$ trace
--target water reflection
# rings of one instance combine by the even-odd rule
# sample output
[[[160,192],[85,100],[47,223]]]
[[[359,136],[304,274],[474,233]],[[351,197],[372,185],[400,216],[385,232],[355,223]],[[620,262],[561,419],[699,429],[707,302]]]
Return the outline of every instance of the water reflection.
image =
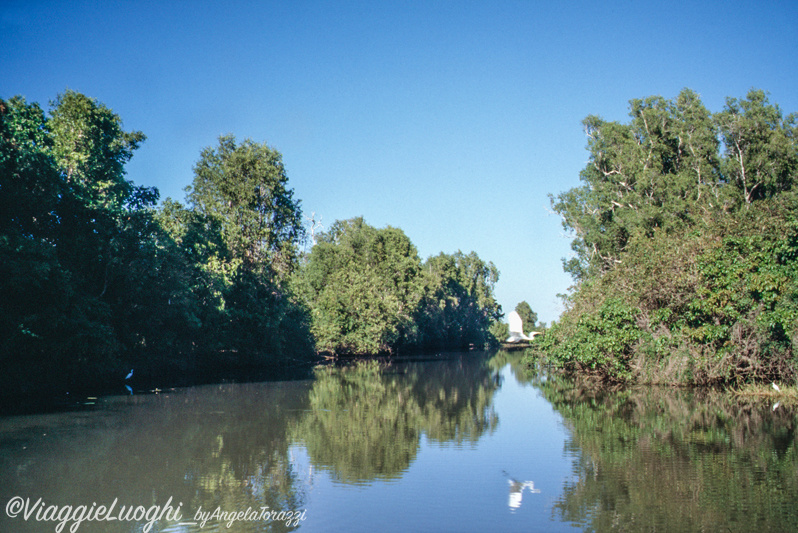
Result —
[[[471,353],[455,357],[319,369],[314,380],[196,387],[154,394],[92,399],[83,411],[0,418],[0,505],[17,496],[56,505],[163,505],[170,499],[182,509],[181,519],[157,521],[151,531],[385,531],[432,530],[482,531],[620,530],[630,531],[798,531],[798,459],[795,406],[746,401],[719,393],[651,388],[613,392],[586,388],[541,374],[529,375],[514,354],[500,353],[492,357]],[[215,510],[231,512],[267,509],[275,515],[307,509],[308,521],[260,520],[233,522],[207,516]],[[0,531],[53,531],[56,524],[11,519],[0,511]],[[147,521],[82,524],[78,531],[142,532]]]
[[[530,494],[540,493],[541,491],[535,488],[533,481],[520,481],[510,477],[508,481],[510,489],[508,505],[512,512],[516,510],[521,506],[524,492],[526,488]]]
[[[335,480],[346,483],[362,484],[378,479],[387,480],[399,478],[408,468],[418,452],[422,433],[430,441],[442,443],[473,444],[486,432],[492,432],[499,420],[491,405],[491,401],[498,384],[494,374],[482,358],[472,356],[444,362],[404,363],[385,368],[375,361],[342,368],[329,367],[318,370],[310,395],[310,408],[291,430],[292,439],[305,444],[313,465],[328,472]]]
[[[4,504],[16,495],[36,501],[39,497],[48,505],[73,506],[97,504],[108,506],[116,499],[117,507],[164,505],[171,497],[174,505],[182,501],[183,519],[190,521],[197,509],[240,510],[267,506],[275,511],[301,509],[305,503],[305,491],[288,457],[287,413],[296,413],[307,407],[308,382],[272,384],[220,385],[178,390],[169,394],[124,396],[100,399],[94,409],[80,412],[0,418],[0,470],[4,482],[0,488],[0,500]],[[12,522],[4,513],[0,518],[0,531],[53,531],[56,524],[17,519]],[[146,520],[81,524],[78,531],[140,531]],[[265,528],[237,530],[289,531],[297,528],[273,521]],[[176,527],[176,523],[158,523],[153,532]],[[200,530],[189,524],[179,531]]]
[[[537,384],[547,399],[564,418],[571,437],[566,441],[566,453],[574,458],[574,479],[566,482],[554,509],[561,519],[595,531],[618,529],[630,531],[798,531],[798,452],[795,433],[798,419],[794,408],[773,410],[769,404],[712,391],[647,388],[617,392],[584,389],[563,381],[549,380]]]
[[[262,521],[234,523],[228,528],[223,517],[207,517],[213,510],[230,511],[269,509],[274,514],[305,509],[316,472],[321,470],[337,481],[352,484],[399,478],[409,467],[420,449],[420,440],[469,446],[499,423],[490,401],[499,383],[483,357],[470,355],[443,362],[411,362],[385,367],[374,363],[346,368],[321,368],[313,381],[215,385],[173,390],[167,393],[99,398],[83,411],[0,418],[0,503],[18,496],[60,507],[99,506],[131,507],[180,504],[182,519],[154,523],[151,531],[197,531],[218,528],[231,531],[291,531],[302,523]],[[148,521],[138,520],[80,524],[79,531],[142,531]],[[53,531],[55,522],[12,520],[2,513],[0,521],[1,531]],[[299,466],[294,454],[306,454],[310,464]]]

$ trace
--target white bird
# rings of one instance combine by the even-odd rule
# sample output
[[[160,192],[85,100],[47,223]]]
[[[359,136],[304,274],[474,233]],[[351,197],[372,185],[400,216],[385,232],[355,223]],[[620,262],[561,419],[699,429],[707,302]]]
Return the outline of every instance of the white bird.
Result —
[[[772,386],[774,390],[780,393],[781,391],[779,387],[779,386],[774,383],[772,383]]]
[[[535,336],[540,334],[540,332],[530,332],[528,336],[523,333],[523,321],[519,314],[515,311],[512,311],[508,316],[510,336],[505,342],[510,343],[516,343],[522,340],[530,341],[534,339]]]
[[[127,376],[126,375],[125,380],[132,378],[134,370],[132,368],[131,370]]]
[[[524,489],[528,489],[530,493],[541,493],[540,489],[535,489],[533,481],[520,481],[515,479],[508,475],[506,471],[502,472],[507,476],[510,490],[509,494],[508,505],[512,510],[518,509],[521,506]]]

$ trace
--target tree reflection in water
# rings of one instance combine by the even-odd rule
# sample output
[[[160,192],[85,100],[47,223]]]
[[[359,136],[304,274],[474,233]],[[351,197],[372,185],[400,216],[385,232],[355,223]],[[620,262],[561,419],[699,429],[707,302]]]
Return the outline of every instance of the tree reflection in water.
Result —
[[[618,529],[629,531],[798,531],[798,515],[795,510],[798,492],[798,448],[796,444],[797,410],[783,408],[773,411],[769,404],[756,400],[744,400],[724,392],[701,390],[679,390],[651,387],[617,392],[579,387],[571,382],[538,376],[535,384],[563,417],[572,437],[566,442],[566,453],[574,457],[575,481],[567,481],[554,509],[562,519],[596,531]]]
[[[235,511],[267,507],[275,512],[301,510],[307,505],[315,470],[325,470],[334,481],[363,484],[378,479],[395,479],[408,469],[422,445],[472,446],[499,423],[491,402],[500,382],[483,355],[471,353],[433,361],[396,363],[388,366],[373,362],[345,368],[320,368],[314,381],[199,386],[156,394],[101,398],[90,410],[0,419],[0,471],[5,482],[0,491],[4,502],[17,495],[30,496],[60,505],[110,504],[116,497],[121,505],[151,505],[172,499],[182,504],[183,519],[192,519],[197,509]],[[41,531],[38,523],[0,519],[0,530]],[[104,531],[128,532],[143,525],[118,522],[104,526]],[[285,531],[297,528],[279,521],[256,526],[269,531]],[[300,467],[293,454],[304,446],[310,465]],[[211,519],[206,527],[218,528],[225,522]],[[231,530],[250,530],[243,522]],[[157,530],[177,525],[159,524]],[[199,530],[197,524],[183,530]]]
[[[326,367],[318,369],[310,395],[310,409],[291,430],[291,439],[304,443],[313,466],[328,471],[334,480],[347,483],[367,483],[376,479],[396,479],[406,471],[418,452],[422,434],[431,442],[460,445],[475,444],[483,434],[493,432],[499,420],[492,406],[492,397],[499,385],[493,371],[482,357],[467,354],[455,361],[448,360],[444,363],[404,363],[386,366],[375,361],[363,362],[343,368]]]
[[[15,496],[41,498],[49,505],[107,505],[117,497],[120,505],[145,505],[182,502],[183,518],[192,518],[196,509],[234,511],[267,506],[274,511],[310,509],[320,516],[334,504],[342,524],[348,510],[371,511],[369,524],[379,524],[399,493],[407,493],[397,508],[418,507],[432,515],[445,503],[452,508],[438,518],[452,530],[473,530],[480,516],[490,518],[495,529],[529,530],[577,526],[584,530],[669,531],[797,531],[798,460],[796,407],[785,400],[775,411],[766,400],[743,400],[718,392],[648,388],[615,392],[585,388],[542,373],[524,377],[516,356],[502,352],[491,358],[472,353],[439,360],[318,369],[315,381],[200,386],[159,394],[102,398],[84,411],[0,418],[0,502]],[[368,491],[316,492],[310,502],[317,471],[337,483],[362,484],[405,477],[403,490],[393,483]],[[52,531],[52,525],[0,517],[0,531]],[[237,525],[230,531],[286,531],[295,527],[279,522]],[[142,524],[104,523],[103,532],[141,530]],[[433,466],[437,476],[432,487],[427,476],[412,471]],[[539,422],[555,434],[529,440],[530,433],[540,433]],[[364,496],[385,507],[360,510]],[[204,530],[227,529],[218,519]],[[175,524],[159,524],[157,530],[174,530]],[[394,525],[409,527],[416,515]],[[509,381],[499,394],[502,375]],[[504,425],[499,432],[497,411]],[[521,387],[510,381],[517,375]]]
[[[116,498],[118,507],[163,504],[171,497],[174,505],[181,503],[182,519],[191,520],[198,509],[232,511],[267,507],[275,512],[301,510],[306,504],[306,491],[289,457],[285,430],[289,419],[307,408],[308,385],[304,382],[256,384],[224,384],[189,388],[160,394],[111,397],[99,400],[96,410],[1,418],[0,423],[0,499],[6,501],[15,496],[41,498],[49,505],[110,505]],[[0,531],[52,531],[56,524],[33,521],[14,520],[1,516]],[[143,522],[116,521],[81,525],[80,531],[126,532],[142,530]],[[277,521],[262,524],[263,531],[292,531],[297,526]],[[209,520],[207,529],[218,527],[219,520]],[[168,526],[162,523],[152,530],[159,531]]]

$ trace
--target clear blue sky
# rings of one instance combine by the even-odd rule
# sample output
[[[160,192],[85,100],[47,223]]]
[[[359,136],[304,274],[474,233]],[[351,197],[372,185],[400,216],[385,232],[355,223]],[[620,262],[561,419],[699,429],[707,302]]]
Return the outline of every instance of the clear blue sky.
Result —
[[[335,220],[362,215],[371,225],[402,227],[424,258],[439,252],[475,251],[502,271],[496,293],[506,313],[526,299],[544,322],[556,319],[562,309],[556,294],[565,292],[571,281],[560,269],[570,243],[546,196],[576,186],[587,158],[581,120],[590,113],[626,122],[629,99],[659,94],[671,99],[685,86],[697,91],[710,111],[721,110],[726,96],[743,97],[751,87],[765,89],[786,114],[798,110],[798,1],[655,2],[411,1],[138,1],[54,2],[1,0],[0,5],[0,99],[19,94],[44,106],[67,88],[95,97],[121,116],[126,130],[142,130],[149,138],[128,166],[128,177],[137,184],[158,187],[162,196],[182,200],[200,150],[226,133],[267,143],[282,153],[292,187],[306,214],[315,212],[327,227]]]

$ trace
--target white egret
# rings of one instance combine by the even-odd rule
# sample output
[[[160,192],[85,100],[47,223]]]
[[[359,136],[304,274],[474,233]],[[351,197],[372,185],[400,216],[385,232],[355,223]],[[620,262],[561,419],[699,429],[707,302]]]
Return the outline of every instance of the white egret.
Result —
[[[772,383],[772,386],[775,391],[780,393],[781,391],[779,387],[779,386],[774,383]]]
[[[508,504],[511,510],[517,509],[521,506],[524,489],[528,489],[530,493],[540,493],[541,491],[535,488],[533,481],[520,481],[513,478],[505,471],[504,472],[505,476],[507,476],[510,490]]]
[[[519,314],[515,311],[513,311],[508,315],[508,319],[510,336],[506,341],[508,343],[516,343],[522,340],[531,341],[533,340],[535,336],[540,334],[540,332],[530,332],[528,336],[523,333],[523,321]]]
[[[131,370],[125,378],[125,380],[132,378],[134,370],[132,368]]]

